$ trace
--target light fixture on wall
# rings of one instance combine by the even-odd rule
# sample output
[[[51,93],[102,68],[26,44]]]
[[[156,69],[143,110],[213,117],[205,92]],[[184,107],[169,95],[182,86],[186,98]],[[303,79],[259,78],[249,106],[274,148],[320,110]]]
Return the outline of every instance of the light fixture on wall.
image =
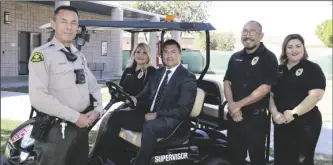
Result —
[[[10,23],[9,16],[9,12],[5,11],[4,14],[4,24],[9,24]]]

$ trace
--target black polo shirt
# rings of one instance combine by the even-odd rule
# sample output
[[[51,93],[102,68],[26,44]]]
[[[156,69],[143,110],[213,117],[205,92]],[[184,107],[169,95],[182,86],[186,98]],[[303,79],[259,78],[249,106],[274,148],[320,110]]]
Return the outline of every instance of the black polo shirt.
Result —
[[[256,51],[250,54],[247,53],[244,49],[232,55],[229,61],[227,70],[224,79],[231,82],[231,88],[233,96],[235,102],[240,100],[248,96],[257,88],[263,84],[273,85],[276,80],[278,72],[278,63],[275,54],[266,48],[262,42]],[[246,106],[242,108],[242,110],[251,109],[253,110],[256,109],[268,108],[269,104],[269,93],[264,98],[252,104]]]
[[[272,91],[274,94],[274,100],[278,111],[283,113],[286,110],[293,110],[297,106],[308,96],[308,92],[313,89],[321,89],[325,90],[326,86],[326,79],[324,74],[322,70],[319,65],[313,62],[306,60],[301,60],[298,64],[293,67],[289,69],[284,64],[279,66],[279,76],[276,85],[273,86]],[[313,109],[318,109],[316,105]]]

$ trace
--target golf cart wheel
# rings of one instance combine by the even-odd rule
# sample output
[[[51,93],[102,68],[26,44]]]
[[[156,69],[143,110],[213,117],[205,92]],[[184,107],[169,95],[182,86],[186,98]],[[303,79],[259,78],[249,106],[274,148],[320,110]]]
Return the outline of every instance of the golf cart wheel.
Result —
[[[205,165],[229,165],[231,164],[227,161],[223,159],[214,157],[213,158],[209,158],[202,164]]]
[[[35,122],[35,118],[31,118],[18,126],[17,128],[13,130],[10,136],[7,140],[5,148],[5,153],[2,159],[1,165],[17,165],[21,164],[28,165],[34,165],[36,164],[35,159],[36,161],[36,154],[34,150],[34,139],[30,137],[31,130]],[[10,141],[8,140],[14,137],[19,137],[14,141]],[[20,156],[24,155],[21,153],[24,153],[26,157],[24,158]]]

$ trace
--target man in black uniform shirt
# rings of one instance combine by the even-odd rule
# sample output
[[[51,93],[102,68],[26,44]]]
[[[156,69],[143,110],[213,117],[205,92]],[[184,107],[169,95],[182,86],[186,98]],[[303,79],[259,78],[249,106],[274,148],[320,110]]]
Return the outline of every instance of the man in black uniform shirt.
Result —
[[[230,150],[231,165],[246,165],[247,149],[249,153],[251,164],[258,165],[265,165],[265,136],[269,127],[267,114],[266,110],[269,106],[269,93],[271,89],[271,85],[275,82],[278,71],[278,64],[276,56],[271,51],[267,49],[261,41],[263,37],[262,26],[257,21],[251,21],[246,23],[243,29],[241,39],[244,46],[244,49],[232,55],[229,61],[227,70],[224,79],[224,90],[229,109],[228,142],[228,146]]]

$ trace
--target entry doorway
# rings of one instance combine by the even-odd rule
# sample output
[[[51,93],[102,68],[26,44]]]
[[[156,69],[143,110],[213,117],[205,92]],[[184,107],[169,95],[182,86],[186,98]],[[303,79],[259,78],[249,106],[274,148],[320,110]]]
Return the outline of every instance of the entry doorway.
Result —
[[[33,50],[41,45],[41,33],[25,32],[22,31],[18,32],[18,74],[21,75],[26,75],[29,73],[28,66],[30,56]]]

